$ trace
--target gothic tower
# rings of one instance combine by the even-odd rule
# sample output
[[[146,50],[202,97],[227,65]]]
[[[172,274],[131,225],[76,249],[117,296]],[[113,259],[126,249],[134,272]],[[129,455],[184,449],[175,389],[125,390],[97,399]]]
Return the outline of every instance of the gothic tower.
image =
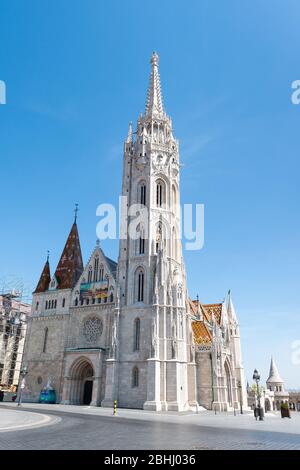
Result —
[[[131,123],[124,146],[122,194],[122,215],[121,234],[118,265],[118,297],[115,314],[113,347],[107,365],[106,394],[102,405],[111,405],[112,400],[117,399],[120,407],[137,407],[154,410],[182,410],[188,408],[188,360],[191,354],[188,345],[190,339],[188,319],[186,313],[186,278],[180,239],[180,216],[179,145],[172,132],[172,122],[165,112],[162,98],[158,66],[159,56],[154,52],[151,58],[151,71],[145,111],[138,119],[135,133]]]

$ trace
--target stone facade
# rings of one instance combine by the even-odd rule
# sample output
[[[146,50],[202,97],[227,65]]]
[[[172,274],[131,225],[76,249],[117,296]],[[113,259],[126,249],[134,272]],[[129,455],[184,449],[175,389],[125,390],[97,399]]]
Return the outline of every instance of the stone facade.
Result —
[[[139,117],[135,133],[130,122],[127,139],[124,144],[121,229],[124,236],[120,238],[118,264],[106,258],[98,243],[84,269],[82,261],[76,218],[54,275],[51,279],[48,259],[33,297],[33,310],[26,344],[24,360],[29,370],[27,381],[27,400],[37,400],[41,388],[51,379],[59,402],[78,404],[89,403],[93,405],[111,406],[116,399],[120,407],[183,411],[201,406],[223,410],[238,405],[241,400],[246,400],[240,345],[239,327],[230,294],[222,304],[205,305],[189,299],[180,236],[180,167],[179,144],[173,135],[171,118],[164,112],[158,68],[158,57],[155,52],[151,58],[151,71],[145,113]]]

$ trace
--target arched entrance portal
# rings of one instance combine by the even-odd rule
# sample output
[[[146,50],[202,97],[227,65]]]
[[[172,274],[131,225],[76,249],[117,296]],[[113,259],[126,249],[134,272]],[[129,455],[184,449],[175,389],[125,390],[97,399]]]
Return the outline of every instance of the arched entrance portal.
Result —
[[[71,385],[70,388],[70,403],[80,405],[88,405],[92,402],[93,382],[93,377],[94,373],[92,364],[85,358],[80,358],[75,361],[71,367],[70,374]]]

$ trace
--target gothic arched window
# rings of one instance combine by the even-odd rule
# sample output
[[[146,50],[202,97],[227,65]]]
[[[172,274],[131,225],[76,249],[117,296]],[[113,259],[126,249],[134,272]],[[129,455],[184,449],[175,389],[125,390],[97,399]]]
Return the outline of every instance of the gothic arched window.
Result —
[[[47,352],[46,351],[47,346],[48,332],[48,327],[46,327],[44,331],[44,336],[43,349],[43,353]]]
[[[145,280],[144,272],[142,268],[138,268],[136,272],[135,287],[136,285],[136,301],[141,302],[145,301],[144,300],[144,278]]]
[[[92,266],[89,267],[88,276],[88,283],[91,283],[92,281]]]
[[[133,350],[135,351],[139,351],[140,347],[140,319],[138,318],[136,318],[134,322],[134,341]]]
[[[164,181],[160,179],[156,181],[156,205],[159,207],[161,207],[165,205],[166,203],[166,186]]]
[[[135,366],[132,371],[132,388],[135,388],[139,386],[139,371],[138,367]]]
[[[99,262],[99,258],[97,257],[95,257],[94,264],[94,282],[97,282],[98,280],[98,274]]]
[[[145,252],[145,233],[143,227],[140,226],[142,225],[138,225],[137,230],[138,233],[136,243],[136,254],[144,254]]]
[[[99,280],[102,282],[104,279],[104,269],[102,263],[100,266]]]
[[[137,200],[139,204],[144,205],[146,205],[146,183],[143,181],[139,183],[138,188],[138,196]]]

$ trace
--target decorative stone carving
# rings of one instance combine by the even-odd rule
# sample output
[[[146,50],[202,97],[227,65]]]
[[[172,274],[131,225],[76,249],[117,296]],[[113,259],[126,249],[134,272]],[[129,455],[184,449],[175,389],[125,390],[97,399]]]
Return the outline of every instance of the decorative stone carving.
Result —
[[[103,323],[101,319],[97,317],[91,317],[86,320],[85,321],[83,327],[83,335],[85,339],[88,343],[93,343],[97,341],[100,337],[102,333],[103,329]]]

